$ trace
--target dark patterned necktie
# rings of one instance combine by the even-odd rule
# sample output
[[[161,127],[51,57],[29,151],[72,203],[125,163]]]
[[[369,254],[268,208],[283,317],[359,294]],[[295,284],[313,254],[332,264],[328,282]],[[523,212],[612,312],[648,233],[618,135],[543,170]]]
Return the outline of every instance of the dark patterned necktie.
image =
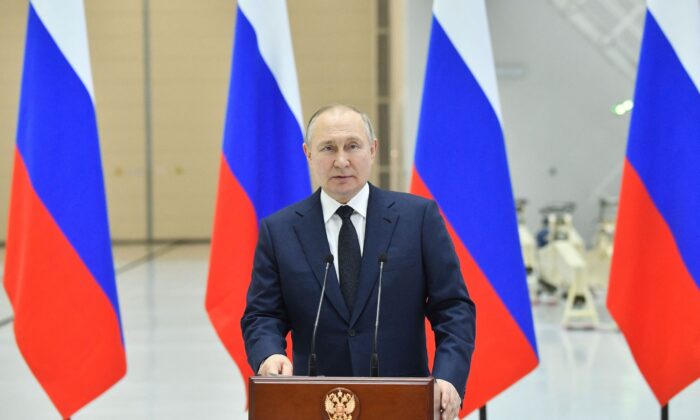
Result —
[[[357,232],[350,218],[354,211],[352,207],[344,205],[337,209],[336,213],[342,218],[342,225],[339,233],[338,244],[338,263],[340,278],[340,287],[348,308],[352,313],[352,310],[358,286],[361,261],[361,254]]]

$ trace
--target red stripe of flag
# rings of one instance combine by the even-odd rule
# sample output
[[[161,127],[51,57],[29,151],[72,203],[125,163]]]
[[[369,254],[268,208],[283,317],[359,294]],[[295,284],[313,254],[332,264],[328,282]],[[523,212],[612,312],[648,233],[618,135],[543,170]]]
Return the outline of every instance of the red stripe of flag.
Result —
[[[68,417],[109,388],[126,373],[126,362],[118,320],[110,302],[37,195],[33,188],[21,155],[16,152],[13,178],[4,285],[13,307],[15,316],[14,329],[18,345],[31,370],[63,417]]]
[[[681,257],[671,231],[651,199],[645,187],[634,168],[626,161],[616,232],[615,253],[610,275],[612,280],[607,303],[610,311],[625,336],[640,369],[660,403],[664,405],[676,394],[700,376],[700,294]]]
[[[240,323],[240,319],[245,308],[246,294],[249,282],[242,279],[249,279],[252,271],[253,258],[258,236],[257,220],[254,208],[243,189],[233,175],[224,157],[222,155],[219,176],[219,182],[211,249],[209,277],[205,305],[211,321],[220,339],[238,366],[244,379],[254,374],[247,361]],[[247,393],[248,382],[246,379],[245,384]],[[221,279],[230,281],[216,281]]]

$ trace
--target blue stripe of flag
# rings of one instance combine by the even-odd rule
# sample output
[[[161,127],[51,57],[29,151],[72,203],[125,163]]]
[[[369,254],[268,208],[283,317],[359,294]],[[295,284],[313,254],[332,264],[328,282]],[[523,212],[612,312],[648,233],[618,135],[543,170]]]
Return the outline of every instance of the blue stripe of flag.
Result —
[[[108,224],[105,194],[94,105],[88,91],[51,36],[30,4],[17,136],[17,147],[26,165],[34,189],[58,225],[109,299],[118,317],[119,313]]]
[[[536,353],[536,344],[522,258],[518,244],[514,200],[510,184],[504,141],[499,121],[488,99],[437,20],[433,19],[416,151],[416,169],[439,204],[445,215],[527,338]]]
[[[264,61],[258,48],[255,29],[239,8],[237,15],[235,41],[224,139],[223,152],[232,171],[253,203],[258,219],[263,218],[285,206],[302,199],[310,193],[310,183],[308,170],[302,150],[302,130],[285,100],[272,73]]]
[[[653,201],[672,231],[681,255],[695,282],[700,289],[700,94],[652,14],[647,12],[636,86],[634,111],[631,118],[627,157],[642,179]]]

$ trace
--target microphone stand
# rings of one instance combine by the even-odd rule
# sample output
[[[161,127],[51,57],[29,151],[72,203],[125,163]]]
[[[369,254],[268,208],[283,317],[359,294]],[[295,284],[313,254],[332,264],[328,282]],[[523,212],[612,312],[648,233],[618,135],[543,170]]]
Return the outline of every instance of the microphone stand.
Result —
[[[380,273],[379,271],[378,288],[377,303],[375,323],[375,328],[373,342],[373,347],[370,362],[370,377],[378,377],[378,333],[380,309],[383,268],[387,260],[386,253],[379,256]]]
[[[314,325],[312,336],[311,346],[308,363],[308,376],[317,376],[317,357],[315,352],[316,340],[316,335],[319,322],[320,314],[325,293],[328,272],[334,258],[332,254],[329,254],[325,259],[325,271],[323,280],[321,293]]]

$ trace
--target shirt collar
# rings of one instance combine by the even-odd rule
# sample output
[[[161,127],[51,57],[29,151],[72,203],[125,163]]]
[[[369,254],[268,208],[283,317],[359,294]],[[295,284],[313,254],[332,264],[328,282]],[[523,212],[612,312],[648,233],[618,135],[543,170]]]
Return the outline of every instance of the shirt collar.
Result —
[[[351,206],[355,212],[359,214],[366,219],[368,203],[370,189],[369,188],[369,183],[365,183],[363,187],[352,199],[348,201],[347,205]],[[335,213],[339,207],[343,205],[331,197],[322,189],[320,195],[323,214],[324,222],[326,224]]]

